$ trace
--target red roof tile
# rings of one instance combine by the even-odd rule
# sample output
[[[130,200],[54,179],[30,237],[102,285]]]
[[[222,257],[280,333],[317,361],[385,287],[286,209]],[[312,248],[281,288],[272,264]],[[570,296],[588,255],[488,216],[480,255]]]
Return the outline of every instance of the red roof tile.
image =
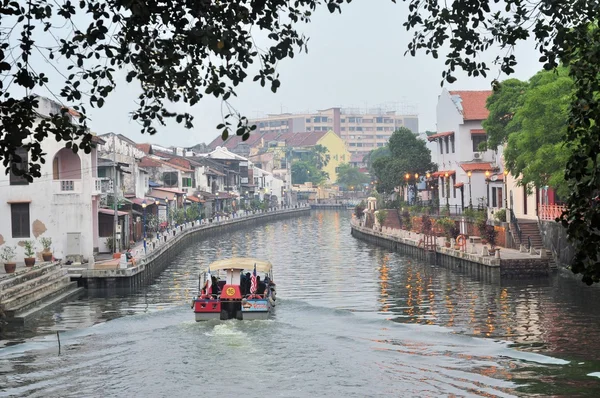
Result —
[[[138,149],[142,151],[147,154],[150,154],[151,146],[151,144],[147,144],[148,143],[144,144],[138,144],[136,145]]]
[[[493,170],[491,163],[463,163],[459,166],[465,171],[489,171]]]
[[[449,176],[456,174],[454,170],[444,170],[442,171],[438,171],[431,174],[432,177],[436,178],[441,177],[445,177],[445,175],[447,172]]]
[[[191,169],[189,161],[185,159],[176,157],[173,157],[167,161],[168,163],[177,165],[178,166],[183,167],[187,169]]]
[[[483,129],[471,129],[470,132],[471,135],[486,135],[486,131]]]
[[[463,110],[462,112],[464,120],[483,120],[487,118],[489,114],[489,112],[486,107],[487,98],[492,94],[492,90],[486,90],[484,91],[450,91],[450,95],[459,95],[462,101],[461,104]]]
[[[139,164],[139,167],[158,167],[162,166],[162,162],[159,161],[155,159],[146,156],[142,158]]]
[[[438,138],[454,135],[454,131],[447,131],[449,132],[444,132],[431,135],[427,137],[428,141],[433,141],[437,139]]]
[[[459,188],[464,186],[464,183],[462,182],[461,182],[454,184],[455,189],[456,188]]]

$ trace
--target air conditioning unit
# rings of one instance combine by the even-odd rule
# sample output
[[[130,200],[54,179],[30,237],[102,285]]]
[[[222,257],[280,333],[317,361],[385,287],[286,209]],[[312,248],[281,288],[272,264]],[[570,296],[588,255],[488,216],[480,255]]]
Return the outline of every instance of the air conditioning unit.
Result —
[[[482,154],[480,153],[474,153],[473,156],[474,159],[477,160],[478,160],[482,158]]]

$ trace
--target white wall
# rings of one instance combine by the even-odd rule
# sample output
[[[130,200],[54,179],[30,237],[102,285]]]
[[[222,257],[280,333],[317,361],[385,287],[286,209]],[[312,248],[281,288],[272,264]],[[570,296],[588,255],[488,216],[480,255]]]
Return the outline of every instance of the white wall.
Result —
[[[81,167],[81,179],[71,179],[74,183],[74,191],[61,191],[59,180],[53,180],[53,163],[54,155],[64,147],[64,142],[57,142],[53,139],[48,139],[43,142],[42,150],[46,153],[46,162],[40,166],[42,176],[29,185],[10,185],[9,175],[0,172],[0,220],[0,243],[17,246],[17,262],[22,262],[24,257],[23,247],[19,246],[19,242],[36,239],[42,237],[49,237],[53,239],[52,249],[56,258],[63,258],[68,254],[81,254],[93,262],[94,234],[98,234],[93,227],[95,215],[92,203],[92,195],[95,183],[92,168],[92,156],[97,156],[94,148],[91,154],[86,154],[82,151],[78,151]],[[12,238],[12,227],[11,206],[8,202],[18,201],[30,201],[29,207],[30,221],[30,238]],[[67,233],[80,233],[80,253],[66,253]],[[36,242],[36,252],[41,252],[42,248],[40,243]],[[44,103],[45,99],[41,99],[41,105],[47,109],[52,106]]]

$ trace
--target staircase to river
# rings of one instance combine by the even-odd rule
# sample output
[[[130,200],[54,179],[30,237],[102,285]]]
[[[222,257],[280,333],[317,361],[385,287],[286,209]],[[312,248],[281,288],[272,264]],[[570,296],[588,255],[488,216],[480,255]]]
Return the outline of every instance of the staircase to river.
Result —
[[[12,274],[0,279],[0,316],[3,316],[4,320],[10,322],[24,323],[32,314],[66,299],[80,292],[84,289],[77,286],[77,282],[71,282],[70,277],[60,263],[50,263]]]

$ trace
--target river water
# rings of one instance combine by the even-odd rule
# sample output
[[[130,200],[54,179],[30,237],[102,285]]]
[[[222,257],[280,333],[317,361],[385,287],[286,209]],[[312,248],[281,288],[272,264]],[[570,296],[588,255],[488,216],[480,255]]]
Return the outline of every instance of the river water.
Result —
[[[215,396],[282,397],[343,396],[347,397],[528,396],[600,396],[600,371],[600,288],[583,286],[577,279],[558,275],[546,281],[491,284],[469,275],[426,264],[357,240],[350,235],[350,212],[316,211],[309,216],[290,219],[211,238],[182,252],[154,283],[134,293],[101,297],[88,295],[49,310],[24,329],[2,330],[0,354],[0,396],[73,397],[173,397],[210,394]],[[274,263],[274,274],[278,287],[278,306],[269,321],[214,321],[196,324],[189,303],[197,291],[198,272],[213,260],[232,255],[265,258]],[[56,331],[60,331],[61,351],[59,355]]]

